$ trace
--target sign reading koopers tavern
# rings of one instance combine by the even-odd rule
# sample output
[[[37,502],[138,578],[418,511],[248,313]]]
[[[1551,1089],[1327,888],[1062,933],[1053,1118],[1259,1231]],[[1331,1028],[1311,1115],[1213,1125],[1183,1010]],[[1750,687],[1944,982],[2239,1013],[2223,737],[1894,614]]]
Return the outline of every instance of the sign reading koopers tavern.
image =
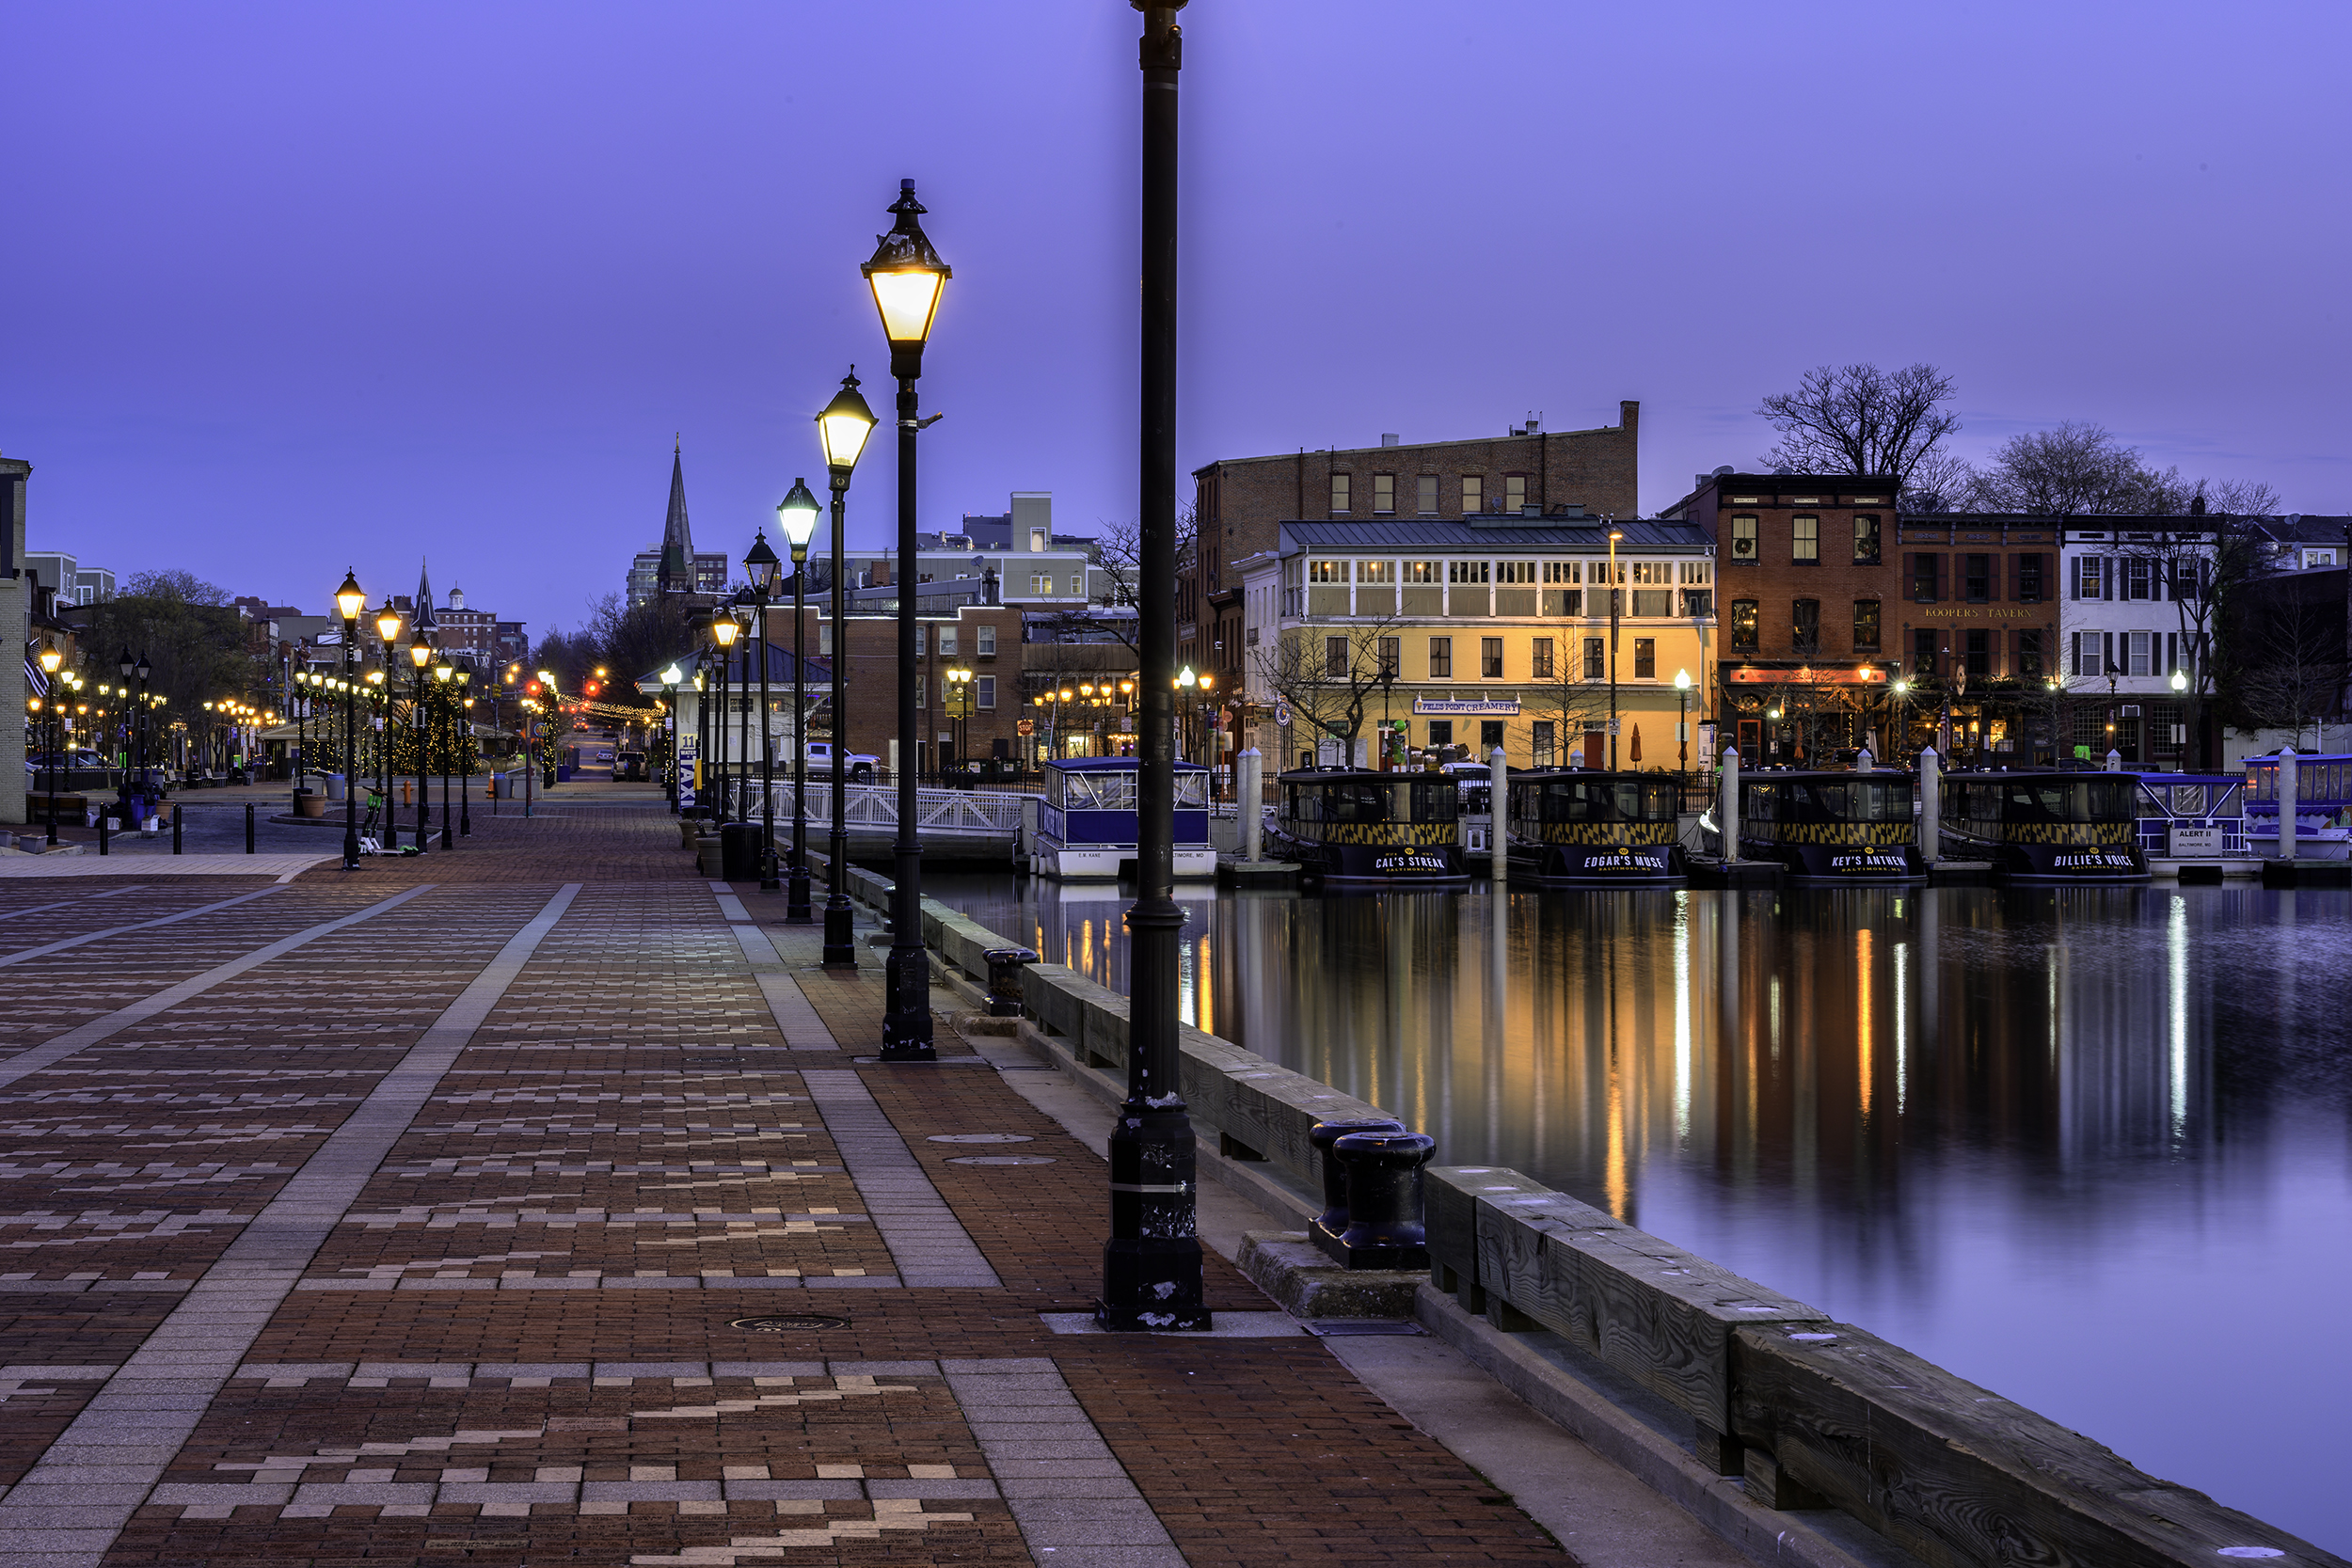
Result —
[[[1731,684],[1883,684],[1887,679],[1887,671],[1877,667],[1864,667],[1856,669],[1799,667],[1792,670],[1768,669],[1742,666],[1730,671],[1723,677]]]

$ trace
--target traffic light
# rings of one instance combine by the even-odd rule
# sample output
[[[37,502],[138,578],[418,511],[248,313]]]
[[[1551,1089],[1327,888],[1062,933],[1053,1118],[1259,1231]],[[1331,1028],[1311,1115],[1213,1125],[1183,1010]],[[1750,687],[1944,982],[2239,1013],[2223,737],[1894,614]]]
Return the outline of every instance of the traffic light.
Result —
[[[600,692],[600,683],[592,679],[584,683],[584,691],[587,696],[594,697]]]
[[[526,695],[536,698],[541,691],[540,684],[535,680],[525,683]]]

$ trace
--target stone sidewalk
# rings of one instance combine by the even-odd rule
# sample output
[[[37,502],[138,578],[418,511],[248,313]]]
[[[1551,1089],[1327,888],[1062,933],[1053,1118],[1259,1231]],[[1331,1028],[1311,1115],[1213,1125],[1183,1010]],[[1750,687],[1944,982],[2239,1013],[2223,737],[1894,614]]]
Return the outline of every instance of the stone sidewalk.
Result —
[[[54,1568],[141,1563],[1029,1563],[1068,1568],[1293,1563],[1534,1563],[1575,1560],[1493,1485],[1407,1421],[1215,1256],[1208,1299],[1245,1333],[1141,1338],[1054,1332],[1052,1315],[1085,1313],[1096,1287],[1105,1201],[1101,1160],[942,1023],[940,1065],[873,1066],[881,954],[851,977],[818,971],[817,933],[777,924],[781,900],[693,879],[665,813],[615,810],[490,835],[460,853],[275,881],[0,886],[0,966],[14,1004],[0,1021],[0,1563]]]

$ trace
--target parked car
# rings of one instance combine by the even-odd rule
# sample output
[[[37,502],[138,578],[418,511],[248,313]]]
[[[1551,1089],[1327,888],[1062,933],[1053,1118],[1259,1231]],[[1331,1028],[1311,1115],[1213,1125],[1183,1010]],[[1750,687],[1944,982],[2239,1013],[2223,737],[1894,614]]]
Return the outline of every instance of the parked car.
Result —
[[[621,750],[613,754],[611,765],[611,777],[613,782],[643,782],[646,777],[646,754],[642,750]]]
[[[878,776],[881,758],[872,754],[845,752],[843,758],[848,778],[853,782],[870,783]],[[806,746],[808,766],[813,773],[821,770],[829,774],[834,763],[834,742],[812,740]]]
[[[28,772],[44,772],[54,766],[62,770],[99,769],[108,766],[104,758],[95,751],[84,748],[70,750],[62,753],[45,752],[28,756],[26,763]]]

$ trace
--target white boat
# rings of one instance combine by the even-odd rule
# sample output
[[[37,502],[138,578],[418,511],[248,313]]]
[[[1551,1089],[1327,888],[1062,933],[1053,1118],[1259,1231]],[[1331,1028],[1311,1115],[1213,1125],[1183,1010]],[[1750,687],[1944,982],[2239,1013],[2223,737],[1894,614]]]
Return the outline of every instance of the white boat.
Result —
[[[1033,874],[1062,880],[1113,880],[1135,872],[1137,856],[1138,762],[1131,756],[1051,760],[1044,764],[1044,790],[1029,863]],[[1208,768],[1198,763],[1177,762],[1175,768],[1174,875],[1179,879],[1215,878],[1216,852],[1208,838]]]

